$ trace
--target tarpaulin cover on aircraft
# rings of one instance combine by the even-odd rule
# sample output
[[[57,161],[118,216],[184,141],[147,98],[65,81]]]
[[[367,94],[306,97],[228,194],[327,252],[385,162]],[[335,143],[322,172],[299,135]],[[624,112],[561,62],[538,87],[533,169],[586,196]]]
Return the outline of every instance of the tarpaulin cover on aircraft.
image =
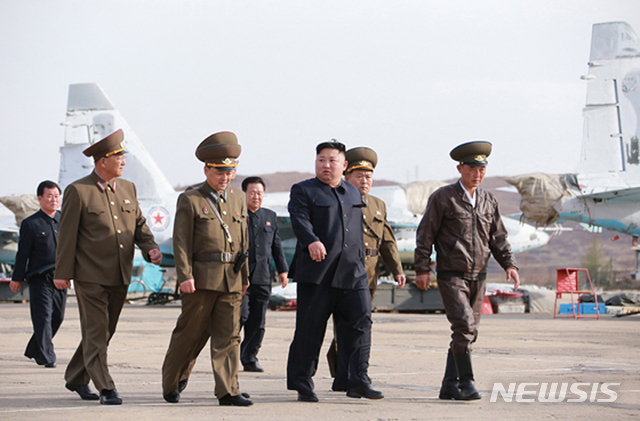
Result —
[[[22,221],[22,220],[38,211],[40,207],[37,197],[33,194],[25,194],[18,196],[8,196],[0,197],[0,202],[15,214],[16,223],[19,227]]]
[[[525,220],[542,226],[546,226],[555,222],[559,217],[559,213],[554,207],[558,202],[562,202],[569,195],[567,186],[575,184],[574,175],[570,174],[561,175],[538,173],[531,173],[517,176],[505,177],[504,180],[517,188],[521,196],[520,210],[522,211]]]

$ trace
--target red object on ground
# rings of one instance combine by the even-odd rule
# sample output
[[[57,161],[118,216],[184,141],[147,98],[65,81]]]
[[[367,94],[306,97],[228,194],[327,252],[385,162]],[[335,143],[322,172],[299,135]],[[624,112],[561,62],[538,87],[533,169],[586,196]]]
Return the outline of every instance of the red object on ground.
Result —
[[[494,314],[492,305],[490,301],[489,296],[485,296],[483,300],[483,301],[481,309],[481,314]]]

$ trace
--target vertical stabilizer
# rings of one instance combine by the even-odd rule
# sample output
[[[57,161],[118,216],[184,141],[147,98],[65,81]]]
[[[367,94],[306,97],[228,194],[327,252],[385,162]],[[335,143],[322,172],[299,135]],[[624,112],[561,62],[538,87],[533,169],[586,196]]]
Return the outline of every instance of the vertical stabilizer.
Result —
[[[98,84],[89,84],[71,84],[69,90],[64,145],[61,149],[61,157],[59,183],[63,189],[73,181],[86,175],[93,170],[93,161],[82,154],[83,150],[118,129],[123,129],[125,138],[123,145],[127,153],[127,163],[124,170],[123,178],[135,182],[140,200],[167,197],[176,193],[166,178],[120,113],[114,106]]]
[[[584,122],[582,150],[578,166],[578,173],[626,172],[625,178],[636,174],[640,182],[640,161],[638,140],[640,136],[640,130],[638,124],[640,120],[640,56],[640,41],[630,25],[623,22],[593,24],[589,70],[589,74],[582,78],[587,81],[587,91],[586,106],[583,111]]]

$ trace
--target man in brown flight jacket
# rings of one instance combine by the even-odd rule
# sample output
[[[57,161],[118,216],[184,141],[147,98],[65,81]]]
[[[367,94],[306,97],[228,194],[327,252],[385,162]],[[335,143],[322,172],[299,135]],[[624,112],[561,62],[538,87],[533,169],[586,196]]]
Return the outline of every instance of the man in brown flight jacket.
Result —
[[[485,296],[487,265],[491,253],[506,272],[507,280],[514,280],[514,290],[519,287],[518,269],[507,238],[507,232],[500,215],[497,201],[493,194],[479,187],[486,173],[487,159],[493,146],[488,141],[473,141],[458,146],[451,151],[450,157],[459,163],[457,168],[461,176],[457,182],[439,189],[430,196],[425,213],[417,229],[415,255],[416,285],[426,291],[429,287],[432,249],[435,245],[437,257],[437,282],[452,332],[444,377],[439,395],[439,399],[468,400],[481,399],[475,387],[470,355],[473,344],[477,338],[483,300]]]
[[[107,350],[109,342],[115,331],[119,316],[125,301],[131,278],[135,245],[140,248],[145,259],[159,265],[163,257],[138,206],[135,184],[120,178],[125,164],[123,142],[123,130],[118,130],[82,152],[95,160],[95,168],[91,174],[70,184],[64,192],[54,278],[54,283],[58,289],[70,288],[70,280],[73,279],[79,308],[82,339],[65,372],[66,388],[76,392],[85,400],[100,400],[101,404],[118,405],[122,403],[107,365]],[[100,392],[100,396],[92,392],[87,384],[91,379]]]

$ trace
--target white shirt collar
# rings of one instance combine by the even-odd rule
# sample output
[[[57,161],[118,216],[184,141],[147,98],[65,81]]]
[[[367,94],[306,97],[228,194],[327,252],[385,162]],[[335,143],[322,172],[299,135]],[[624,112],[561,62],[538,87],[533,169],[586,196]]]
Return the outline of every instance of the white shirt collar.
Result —
[[[474,196],[472,197],[470,193],[468,191],[464,186],[461,181],[460,179],[459,182],[459,183],[463,190],[466,196],[469,200],[472,205],[473,209],[474,208],[476,207],[477,189],[475,192]]]

